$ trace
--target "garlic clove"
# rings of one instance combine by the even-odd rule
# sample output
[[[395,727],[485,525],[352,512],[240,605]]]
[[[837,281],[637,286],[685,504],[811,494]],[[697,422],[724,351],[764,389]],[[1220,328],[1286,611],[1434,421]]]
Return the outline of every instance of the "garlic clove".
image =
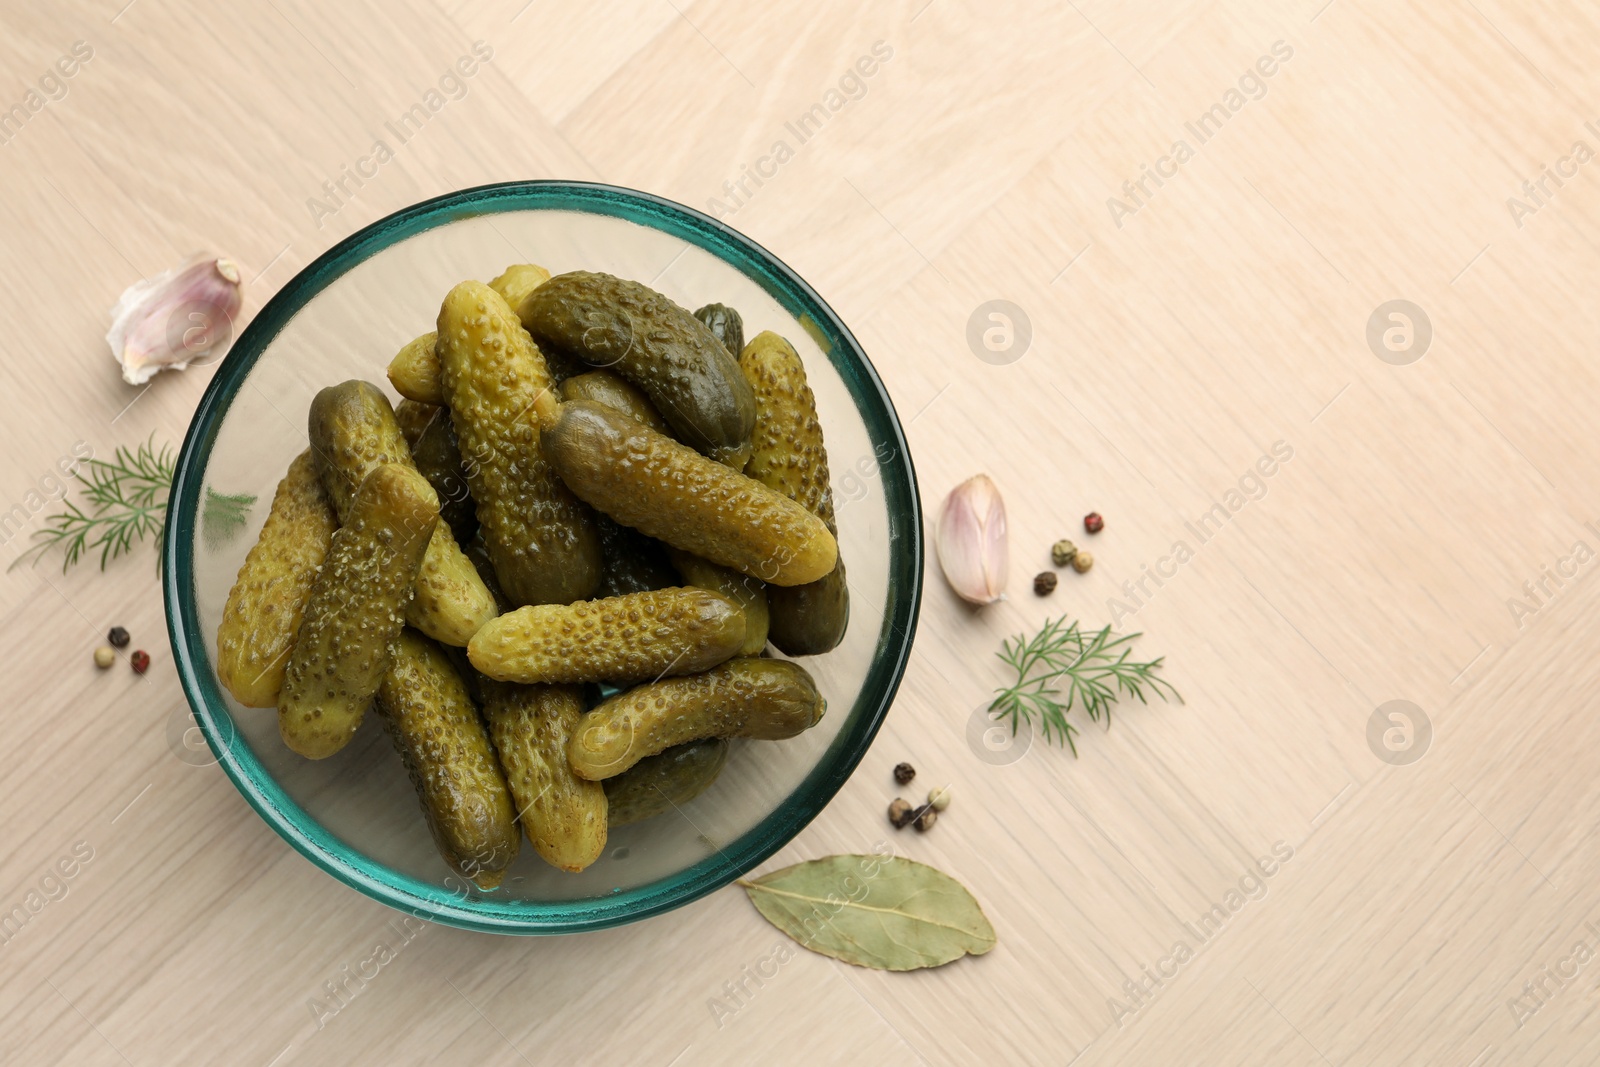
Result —
[[[162,369],[182,370],[194,361],[219,359],[229,348],[234,334],[234,321],[242,305],[242,280],[237,264],[229,258],[197,253],[178,267],[133,284],[125,290],[111,311],[113,321],[106,338],[128,384],[141,385]]]
[[[1006,584],[1008,565],[1007,529],[1005,508],[997,486],[987,475],[979,474],[957,486],[945,500],[935,531],[936,549],[947,580],[955,592],[965,600],[982,606],[1000,599]]]

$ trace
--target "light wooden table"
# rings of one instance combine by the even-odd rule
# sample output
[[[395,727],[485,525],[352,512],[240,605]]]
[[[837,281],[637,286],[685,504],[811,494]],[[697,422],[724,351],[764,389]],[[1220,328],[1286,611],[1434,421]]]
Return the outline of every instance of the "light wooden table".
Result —
[[[248,313],[337,238],[416,199],[493,180],[569,176],[641,187],[698,207],[723,197],[729,220],[790,263],[838,309],[868,347],[906,422],[929,511],[959,479],[988,470],[1006,492],[1012,523],[1011,599],[974,615],[931,572],[914,657],[880,740],[833,805],[771,864],[868,847],[881,838],[897,760],[954,783],[957,801],[933,833],[892,841],[969,884],[1000,933],[993,953],[936,971],[885,976],[803,953],[719,1020],[710,1006],[779,940],[734,887],[665,918],[592,936],[528,941],[428,927],[404,940],[393,913],[317,872],[256,818],[218,770],[174,759],[166,731],[183,716],[149,550],[109,567],[16,569],[0,583],[6,675],[0,779],[0,909],[41,904],[0,948],[0,1062],[22,1064],[626,1063],[1587,1064],[1598,1059],[1600,698],[1595,425],[1599,150],[1600,18],[1592,6],[1481,0],[908,1],[756,4],[646,0],[220,5],[144,0],[28,6],[12,0],[0,40],[0,106],[24,105],[0,147],[1,503],[38,528],[58,457],[146,440],[178,442],[212,370],[166,376],[144,393],[121,384],[101,336],[119,291],[203,247],[246,265]],[[1142,630],[1188,703],[1123,709],[1111,733],[1086,727],[1077,760],[1038,741],[1017,758],[968,745],[968,719],[1000,678],[998,640],[1061,612]],[[332,200],[321,187],[349,173],[477,40],[493,55],[382,167]],[[1041,601],[1028,588],[1051,543],[1093,508],[1107,515],[1094,570]],[[965,339],[974,311],[998,298],[1024,309],[1032,341],[989,363]],[[306,1003],[383,941],[404,950],[319,1030]],[[1368,344],[1368,319],[1393,299],[1421,308],[1432,339],[1399,352]],[[148,675],[94,670],[89,652],[119,622],[155,657]],[[1386,749],[1373,713],[1393,699],[1414,706],[1410,753]],[[92,56],[27,109],[27,94],[79,40]],[[829,119],[802,142],[788,126],[820,103]],[[881,62],[857,83],[844,76],[877,46]],[[728,201],[747,166],[772,175]]]

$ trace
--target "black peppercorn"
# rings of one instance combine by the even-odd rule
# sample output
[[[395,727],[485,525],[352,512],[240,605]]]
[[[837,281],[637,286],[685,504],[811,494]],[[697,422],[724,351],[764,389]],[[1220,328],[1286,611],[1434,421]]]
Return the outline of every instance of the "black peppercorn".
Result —
[[[1045,596],[1053,592],[1057,586],[1058,580],[1057,576],[1053,571],[1040,572],[1034,579],[1033,586],[1036,595]]]
[[[907,784],[914,779],[916,772],[913,766],[907,762],[901,762],[895,766],[893,773],[896,782],[902,785]]]
[[[122,648],[127,646],[130,641],[130,636],[128,631],[124,628],[120,626],[112,627],[108,634],[108,640],[111,645],[117,648]]]

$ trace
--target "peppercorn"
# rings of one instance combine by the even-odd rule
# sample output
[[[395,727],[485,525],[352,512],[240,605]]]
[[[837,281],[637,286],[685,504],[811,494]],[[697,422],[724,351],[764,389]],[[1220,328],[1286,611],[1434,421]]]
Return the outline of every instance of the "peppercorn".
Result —
[[[1085,573],[1092,567],[1094,560],[1092,554],[1081,549],[1074,557],[1072,562],[1072,566],[1075,571],[1079,573]]]
[[[928,793],[927,802],[934,810],[942,812],[948,808],[951,798],[951,790],[949,786],[932,788]]]
[[[150,659],[148,653],[142,650],[138,650],[133,652],[130,658],[130,663],[135,673],[143,675],[149,667]]]
[[[915,828],[920,832],[925,832],[931,828],[937,820],[938,814],[936,809],[929,803],[917,809],[914,820]]]
[[[1100,532],[1103,529],[1104,523],[1103,517],[1097,512],[1091,512],[1084,517],[1084,524],[1086,531],[1092,534]]]
[[[1077,548],[1073,542],[1067,539],[1061,539],[1052,546],[1051,553],[1052,561],[1056,567],[1063,567],[1069,565],[1073,557],[1077,553]]]
[[[913,780],[916,774],[914,767],[907,762],[901,762],[895,766],[893,773],[896,782],[902,785],[907,784]]]
[[[94,651],[94,661],[97,667],[101,669],[106,669],[112,666],[116,658],[114,650],[108,646],[101,646]]]
[[[903,829],[915,816],[915,811],[910,804],[903,799],[897,797],[890,804],[888,810],[888,819],[896,829]]]
[[[1058,579],[1055,573],[1050,571],[1045,571],[1036,575],[1033,582],[1033,588],[1036,595],[1045,596],[1053,592],[1056,588]]]
[[[108,640],[113,647],[120,648],[126,647],[130,641],[130,636],[127,630],[120,626],[115,626],[108,632]]]

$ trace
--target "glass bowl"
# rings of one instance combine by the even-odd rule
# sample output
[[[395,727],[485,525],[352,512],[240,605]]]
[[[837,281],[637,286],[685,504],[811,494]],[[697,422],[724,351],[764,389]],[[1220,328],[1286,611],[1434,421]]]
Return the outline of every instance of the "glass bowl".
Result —
[[[919,608],[923,567],[920,509],[912,463],[892,404],[866,355],[841,320],[802,279],[758,244],[703,214],[649,194],[597,184],[539,181],[487,186],[441,196],[391,215],[341,242],[291,280],[242,332],[202,397],[178,459],[163,550],[168,625],[178,670],[195,721],[220,765],[255,810],[295,848],[342,882],[397,909],[460,927],[502,933],[561,933],[602,928],[666,912],[727,884],[784,846],[830,801],[866,752],[894,697],[910,650]],[[546,866],[526,842],[499,890],[483,892],[452,873],[436,852],[401,762],[372,714],[345,750],[323,761],[304,760],[283,746],[273,710],[241,707],[218,683],[214,671],[215,635],[226,598],[289,461],[307,446],[306,413],[321,387],[354,377],[373,381],[396,399],[385,378],[386,363],[405,342],[432,328],[443,295],[462,278],[490,279],[516,262],[536,262],[556,273],[583,268],[649,283],[687,308],[720,301],[741,311],[749,337],[766,328],[786,336],[804,359],[829,449],[842,556],[848,564],[852,611],[847,636],[834,652],[804,659],[829,704],[815,728],[787,742],[735,741],[724,773],[708,791],[679,811],[612,831],[603,857],[579,875]],[[243,529],[205,519],[205,500],[209,492],[256,496]]]

